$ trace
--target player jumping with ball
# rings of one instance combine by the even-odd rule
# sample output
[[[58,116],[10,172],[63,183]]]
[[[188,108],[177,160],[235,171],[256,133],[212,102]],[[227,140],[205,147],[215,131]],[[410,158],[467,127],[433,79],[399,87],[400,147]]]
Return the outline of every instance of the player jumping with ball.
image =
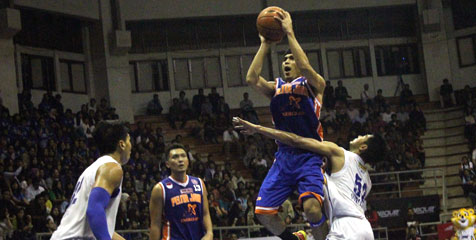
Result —
[[[252,62],[247,75],[247,83],[272,100],[270,106],[274,124],[277,129],[293,133],[303,137],[314,139],[318,141],[323,141],[322,128],[319,121],[320,110],[325,86],[325,81],[312,67],[305,53],[297,41],[293,31],[291,15],[283,10],[274,18],[281,23],[282,29],[287,36],[291,52],[285,54],[282,67],[284,79],[278,78],[273,82],[269,82],[260,75],[265,57],[272,43],[260,35],[261,45]],[[277,214],[279,207],[296,188],[299,193],[299,202],[302,203],[305,214],[311,225],[315,239],[320,239],[318,228],[325,222],[325,218],[321,211],[323,199],[323,187],[324,177],[320,170],[322,163],[322,157],[308,150],[302,150],[278,141],[279,149],[275,155],[276,159],[263,182],[257,199],[255,213],[262,224],[274,234],[285,240],[306,239],[305,233],[301,231],[293,234],[286,230],[284,223]]]

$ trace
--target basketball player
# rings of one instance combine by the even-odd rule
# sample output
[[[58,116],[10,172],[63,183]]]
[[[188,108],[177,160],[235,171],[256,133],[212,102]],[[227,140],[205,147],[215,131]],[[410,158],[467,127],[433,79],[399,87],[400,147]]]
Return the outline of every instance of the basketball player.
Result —
[[[150,230],[150,240],[156,240],[160,239],[167,240],[201,240],[213,240],[213,235],[211,218],[209,214],[209,209],[206,189],[202,179],[187,175],[186,172],[189,165],[188,155],[184,147],[179,144],[173,144],[167,149],[166,154],[168,158],[166,165],[171,170],[171,175],[155,185],[152,191],[149,208],[150,208],[151,225]]]
[[[293,31],[291,17],[287,11],[274,18],[281,22],[282,28],[287,36],[291,52],[286,53],[282,65],[282,70],[284,74],[284,79],[278,77],[275,82],[269,82],[260,75],[265,57],[269,50],[271,43],[261,36],[261,45],[250,66],[247,76],[247,83],[272,100],[270,106],[275,128],[281,130],[291,132],[303,137],[307,137],[322,141],[323,137],[322,128],[319,121],[320,110],[326,81],[312,68],[306,55],[297,41]],[[284,222],[277,216],[278,209],[296,187],[300,195],[299,200],[302,204],[307,218],[313,228],[317,228],[325,220],[320,209],[323,199],[323,174],[319,171],[306,171],[311,168],[320,169],[322,162],[322,158],[314,153],[304,150],[297,149],[282,142],[278,142],[279,149],[276,155],[276,160],[263,182],[257,199],[255,212],[259,220],[269,231],[283,239],[298,239],[286,230]],[[305,239],[305,236],[299,236],[299,239]]]
[[[235,117],[232,122],[245,134],[251,134],[258,133],[277,140],[291,146],[297,147],[326,156],[329,160],[330,175],[326,174],[327,183],[326,194],[326,212],[330,222],[330,231],[325,239],[331,240],[344,239],[348,240],[352,239],[359,240],[373,240],[374,238],[371,226],[365,216],[366,198],[371,189],[371,182],[368,171],[369,164],[375,163],[376,161],[385,157],[386,149],[386,145],[384,139],[379,135],[370,135],[360,136],[350,142],[350,152],[331,142],[324,141],[320,141],[310,138],[303,138],[295,134],[256,125]]]
[[[94,140],[102,156],[99,158],[84,171],[79,178],[70,201],[70,204],[64,215],[58,228],[53,234],[51,240],[70,239],[83,239],[118,240],[125,239],[114,232],[117,212],[119,206],[123,172],[121,165],[126,164],[130,158],[131,150],[131,144],[128,130],[123,124],[115,123],[100,122],[96,127],[93,134]]]

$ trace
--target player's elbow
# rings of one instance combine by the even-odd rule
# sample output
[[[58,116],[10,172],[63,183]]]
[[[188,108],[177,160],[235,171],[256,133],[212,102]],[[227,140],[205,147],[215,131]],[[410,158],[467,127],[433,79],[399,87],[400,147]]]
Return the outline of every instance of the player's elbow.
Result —
[[[253,76],[252,74],[248,74],[246,78],[246,83],[249,85],[256,85],[258,83],[259,77]]]

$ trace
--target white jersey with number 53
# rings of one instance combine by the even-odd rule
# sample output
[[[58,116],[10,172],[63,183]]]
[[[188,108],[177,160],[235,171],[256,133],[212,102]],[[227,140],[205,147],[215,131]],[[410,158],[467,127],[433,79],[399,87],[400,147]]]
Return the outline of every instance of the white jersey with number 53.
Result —
[[[326,176],[328,183],[328,196],[327,196],[329,207],[330,221],[332,222],[333,218],[352,217],[363,219],[365,219],[366,200],[365,199],[370,191],[372,186],[369,174],[365,165],[360,156],[352,152],[342,149],[345,154],[345,162],[343,168],[339,171]]]
[[[103,165],[110,162],[118,163],[111,157],[106,155],[99,158],[84,171],[79,178],[76,185],[67,210],[62,218],[61,222],[57,229],[53,234],[51,238],[53,240],[61,239],[78,238],[94,239],[94,236],[88,222],[86,214],[89,196],[95,182],[97,170]],[[108,205],[105,210],[106,214],[108,231],[110,236],[112,237],[114,232],[116,217],[120,201],[121,184],[118,189],[116,189],[112,195]]]

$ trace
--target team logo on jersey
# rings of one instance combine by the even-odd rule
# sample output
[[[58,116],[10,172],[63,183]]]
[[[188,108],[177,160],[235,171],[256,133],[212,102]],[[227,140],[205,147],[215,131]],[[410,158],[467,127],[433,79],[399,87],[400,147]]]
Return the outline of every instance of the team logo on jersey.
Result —
[[[191,180],[192,184],[198,184],[197,180],[193,179]]]
[[[173,184],[171,182],[167,182],[169,183],[166,183],[166,187],[169,189],[172,189],[173,188]]]
[[[180,193],[183,194],[193,193],[193,189],[191,188],[186,188],[184,189],[180,189]]]

